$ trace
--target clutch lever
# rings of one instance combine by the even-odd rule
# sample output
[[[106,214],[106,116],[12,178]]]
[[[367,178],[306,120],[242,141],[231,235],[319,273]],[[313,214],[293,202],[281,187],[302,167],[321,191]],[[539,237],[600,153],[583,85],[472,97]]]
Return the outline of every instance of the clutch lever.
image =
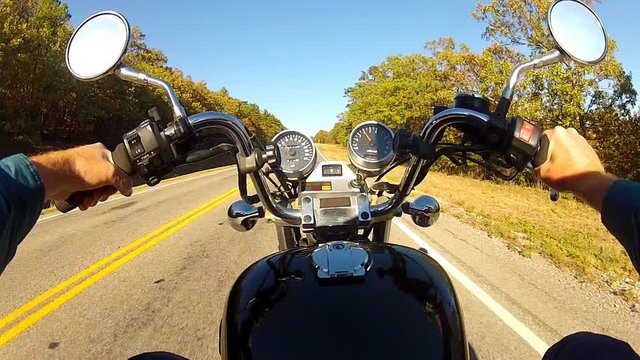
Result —
[[[211,148],[207,149],[196,150],[188,154],[185,161],[188,163],[193,163],[209,159],[221,155],[225,153],[233,153],[237,152],[236,146],[231,144],[224,143],[215,146]]]
[[[377,182],[372,185],[370,189],[372,194],[376,194],[378,192],[386,192],[390,194],[395,194],[397,191],[398,193],[399,185],[393,184],[386,182]]]

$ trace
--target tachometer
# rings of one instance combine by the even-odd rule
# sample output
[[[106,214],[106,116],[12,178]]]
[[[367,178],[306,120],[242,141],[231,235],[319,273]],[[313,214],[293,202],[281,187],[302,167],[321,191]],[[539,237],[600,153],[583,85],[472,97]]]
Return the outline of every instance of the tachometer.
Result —
[[[348,153],[351,163],[358,168],[370,173],[375,173],[381,170],[391,162],[394,158],[393,147],[393,132],[385,125],[374,121],[370,121],[359,124],[350,132],[348,147]]]
[[[312,171],[316,162],[316,150],[312,140],[307,136],[299,132],[290,130],[286,130],[277,134],[272,140],[278,147],[280,151],[281,163],[281,169],[289,180],[298,180],[307,177]]]

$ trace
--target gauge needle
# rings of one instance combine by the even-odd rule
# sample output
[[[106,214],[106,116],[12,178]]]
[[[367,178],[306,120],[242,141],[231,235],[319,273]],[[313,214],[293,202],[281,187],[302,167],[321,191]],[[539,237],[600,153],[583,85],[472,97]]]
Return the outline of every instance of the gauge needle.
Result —
[[[364,134],[367,138],[370,142],[372,140],[369,135],[368,135],[366,131],[365,130]]]

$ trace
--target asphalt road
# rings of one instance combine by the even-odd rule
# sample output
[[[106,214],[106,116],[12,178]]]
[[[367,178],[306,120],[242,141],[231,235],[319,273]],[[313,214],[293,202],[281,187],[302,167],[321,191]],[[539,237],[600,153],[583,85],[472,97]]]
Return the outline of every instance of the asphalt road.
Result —
[[[235,198],[236,175],[233,169],[220,170],[178,179],[151,189],[139,189],[131,199],[117,198],[88,211],[44,216],[20,247],[17,256],[0,278],[0,359],[123,359],[145,351],[162,350],[177,353],[192,359],[218,359],[218,326],[228,291],[236,277],[252,262],[278,249],[272,224],[264,220],[249,233],[237,233],[226,224],[226,209]],[[463,308],[470,342],[478,359],[539,359],[545,348],[570,332],[585,330],[609,334],[627,341],[640,351],[640,315],[619,299],[579,281],[539,258],[526,259],[506,249],[503,243],[444,214],[436,225],[427,229],[416,228],[408,219],[396,220],[392,232],[392,242],[415,247],[426,247],[434,257],[444,263],[453,280]]]

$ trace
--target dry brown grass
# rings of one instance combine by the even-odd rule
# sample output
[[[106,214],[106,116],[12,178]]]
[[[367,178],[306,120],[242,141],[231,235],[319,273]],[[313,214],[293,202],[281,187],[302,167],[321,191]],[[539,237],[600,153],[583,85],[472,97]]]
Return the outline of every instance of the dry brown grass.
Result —
[[[460,176],[431,172],[426,179],[417,189],[434,196],[442,202],[445,211],[504,240],[510,248],[527,257],[535,253],[540,254],[559,266],[571,270],[580,278],[600,285],[629,300],[637,301],[640,297],[638,286],[640,279],[624,250],[602,224],[598,213],[586,205],[565,194],[558,202],[551,202],[547,191],[540,189],[524,187],[509,183],[497,183]],[[344,147],[331,144],[318,144],[321,153],[331,159],[348,161]],[[398,182],[404,169],[398,169],[389,174],[388,179],[393,182]]]

